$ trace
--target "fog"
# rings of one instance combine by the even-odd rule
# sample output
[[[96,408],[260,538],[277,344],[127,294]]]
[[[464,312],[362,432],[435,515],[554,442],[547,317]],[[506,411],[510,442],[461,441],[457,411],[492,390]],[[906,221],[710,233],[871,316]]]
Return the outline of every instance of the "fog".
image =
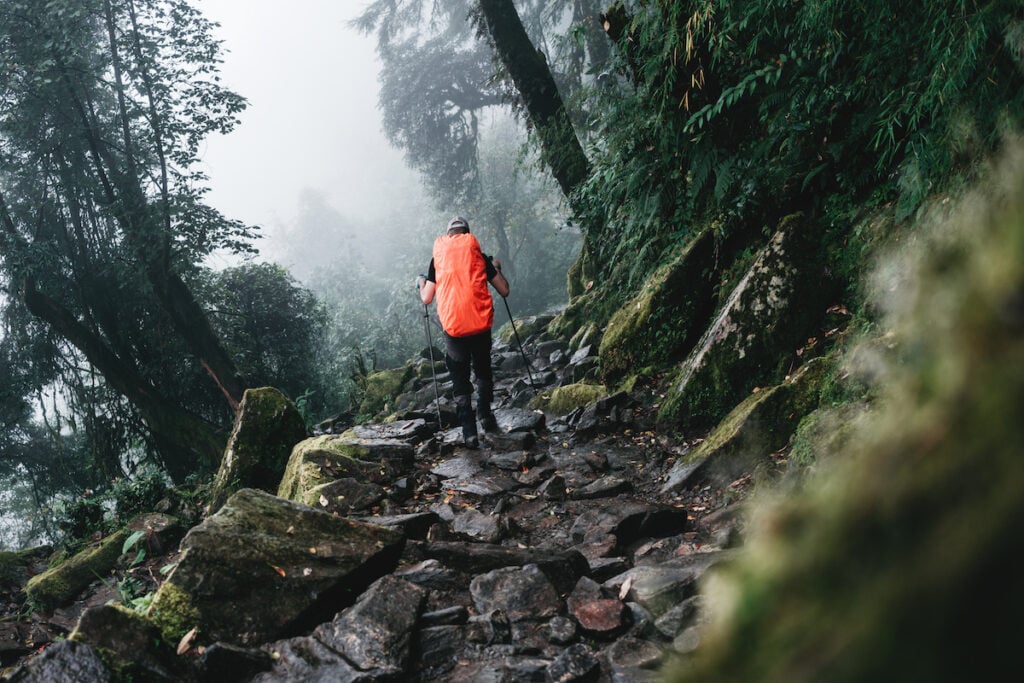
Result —
[[[233,133],[209,138],[202,157],[209,182],[208,202],[227,216],[261,227],[265,239],[258,245],[264,258],[288,261],[282,245],[288,241],[290,228],[312,201],[318,210],[328,206],[350,224],[324,225],[324,243],[335,246],[342,233],[367,225],[385,225],[399,207],[419,207],[425,204],[415,173],[404,165],[401,152],[390,146],[382,132],[377,104],[379,63],[374,48],[376,38],[359,34],[347,24],[363,9],[363,3],[328,0],[297,0],[287,3],[271,0],[193,0],[206,17],[220,24],[216,34],[223,42],[225,56],[221,71],[224,84],[248,99],[249,105]],[[284,263],[301,277],[309,264]],[[228,265],[229,260],[222,257],[213,267]],[[331,249],[309,250],[322,255]]]

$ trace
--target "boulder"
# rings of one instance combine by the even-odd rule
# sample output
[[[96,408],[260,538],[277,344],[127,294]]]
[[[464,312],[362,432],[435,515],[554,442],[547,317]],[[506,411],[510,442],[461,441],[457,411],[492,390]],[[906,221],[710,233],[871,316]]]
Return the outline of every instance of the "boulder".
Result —
[[[661,492],[678,491],[695,479],[709,480],[718,485],[726,485],[744,473],[751,471],[758,463],[767,462],[770,454],[786,446],[802,418],[814,410],[822,383],[833,362],[829,358],[818,358],[807,363],[796,373],[781,384],[751,394],[727,415],[700,445],[676,461]]]
[[[367,440],[356,438],[351,431],[341,435],[323,435],[307,439],[295,445],[277,489],[277,496],[299,502],[309,500],[309,492],[318,487],[343,478],[349,478],[376,483],[385,483],[411,463],[414,456],[414,448],[404,441],[385,439]]]
[[[604,331],[599,350],[602,381],[609,387],[646,366],[662,366],[674,359],[682,357],[696,341],[712,311],[715,265],[715,241],[713,229],[705,229],[698,236],[681,247],[661,266],[650,275],[637,295],[625,304],[611,317]]]
[[[363,397],[359,407],[359,413],[364,416],[375,416],[382,413],[386,413],[394,407],[394,399],[400,394],[407,381],[414,376],[415,370],[412,363],[408,363],[400,367],[373,372],[366,376]]]
[[[123,545],[128,536],[127,529],[120,529],[97,544],[90,546],[58,565],[40,574],[33,576],[24,587],[29,600],[40,609],[47,610],[66,604],[72,600],[91,583],[108,575],[123,552]]]
[[[714,320],[683,363],[667,392],[657,417],[662,426],[695,429],[711,427],[757,387],[778,384],[793,360],[793,351],[801,345],[813,324],[820,316],[829,288],[822,285],[823,273],[815,227],[799,213],[785,218],[754,263],[734,289]]]
[[[91,683],[112,683],[116,680],[120,680],[104,663],[95,649],[86,644],[66,639],[48,647],[37,657],[29,659],[5,676],[4,680],[20,683],[51,683],[59,681],[87,681]]]
[[[158,628],[139,614],[118,604],[108,604],[88,608],[81,616],[75,629],[69,637],[70,640],[87,644],[96,650],[110,669],[117,671],[124,680],[169,681],[181,680],[183,673],[180,663],[176,661],[173,649],[178,643],[162,643]]]
[[[216,512],[228,497],[241,488],[254,488],[270,492],[276,491],[293,447],[307,436],[305,422],[293,403],[279,391],[270,387],[246,389],[215,480],[207,513]]]
[[[338,517],[252,489],[243,489],[230,498],[220,511],[189,532],[181,544],[182,553],[174,570],[157,592],[149,612],[167,640],[174,642],[196,625],[204,642],[222,641],[238,645],[253,645],[292,635],[327,620],[356,597],[370,583],[395,567],[405,540],[397,531]]]
[[[540,394],[530,403],[531,407],[542,409],[555,415],[567,415],[577,408],[581,408],[593,403],[608,394],[605,387],[597,384],[576,383],[558,387],[551,391]]]

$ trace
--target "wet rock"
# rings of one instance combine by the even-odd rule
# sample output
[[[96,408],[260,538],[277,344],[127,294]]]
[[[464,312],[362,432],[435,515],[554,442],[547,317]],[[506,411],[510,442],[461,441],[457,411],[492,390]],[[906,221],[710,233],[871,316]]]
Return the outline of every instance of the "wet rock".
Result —
[[[529,564],[522,567],[508,567],[492,571],[475,577],[470,584],[470,592],[479,613],[489,613],[495,610],[499,610],[506,615],[511,622],[526,619],[545,619],[555,615],[561,610],[562,604],[557,592],[547,577],[536,565]]]
[[[275,665],[271,670],[258,674],[252,679],[253,683],[295,683],[299,681],[311,681],[338,683],[369,683],[380,680],[373,672],[361,672],[348,662],[338,653],[315,638],[305,637],[296,637],[291,639],[279,641],[267,646]]]
[[[487,645],[511,642],[512,636],[511,625],[507,616],[500,610],[496,610],[473,616],[468,621],[466,631],[466,639],[472,642]]]
[[[240,647],[226,643],[214,643],[201,653],[197,666],[199,680],[204,683],[224,683],[228,681],[244,681],[251,680],[260,673],[271,669],[275,662],[268,652],[259,649]]]
[[[467,479],[449,479],[443,483],[444,489],[470,495],[477,498],[489,498],[500,495],[519,488],[520,484],[512,477],[500,475],[479,476]]]
[[[547,668],[551,660],[537,657],[523,656],[507,656],[495,661],[459,663],[449,674],[449,683],[545,683]]]
[[[428,589],[446,591],[458,586],[458,578],[455,572],[445,566],[435,559],[428,559],[413,565],[401,568],[395,571],[394,575],[415,584]]]
[[[113,666],[127,678],[151,681],[177,681],[183,676],[172,650],[166,645],[160,648],[161,634],[155,626],[133,611],[118,605],[103,605],[89,608],[82,615],[75,630],[70,636],[70,640],[87,644],[102,653],[107,664]]]
[[[88,681],[92,683],[112,683],[116,677],[106,666],[95,649],[87,644],[67,640],[58,642],[47,648],[38,656],[27,661],[11,672],[5,679],[17,683],[53,683],[59,681]]]
[[[639,603],[657,617],[663,615],[673,607],[691,596],[695,593],[697,580],[709,569],[717,563],[733,555],[730,551],[719,551],[695,555],[653,566],[636,567],[605,582],[604,586],[609,590],[620,594],[625,584],[628,599]]]
[[[485,514],[474,508],[467,508],[460,513],[456,515],[452,525],[452,532],[486,543],[497,543],[503,537],[503,530],[498,516]]]
[[[357,425],[352,428],[352,434],[358,439],[374,441],[395,439],[406,441],[418,442],[430,437],[436,424],[436,416],[434,424],[429,423],[425,418],[410,419],[380,424],[367,424]]]
[[[596,581],[604,581],[628,570],[631,566],[626,557],[604,557],[588,558],[590,569],[589,576]]]
[[[634,500],[619,500],[611,503],[588,509],[578,517],[571,530],[573,540],[579,543],[603,534],[616,536],[620,547],[627,546],[644,537],[656,537],[670,535],[685,530],[688,523],[686,510],[662,504],[646,503]]]
[[[385,483],[391,478],[385,465],[362,459],[371,457],[370,449],[365,448],[356,441],[333,435],[323,435],[304,440],[296,445],[292,451],[287,467],[277,489],[277,496],[295,501],[301,501],[311,489],[341,478],[349,478],[376,483]],[[402,448],[412,448],[404,444]]]
[[[72,600],[98,577],[106,577],[115,565],[123,550],[123,545],[128,536],[128,530],[122,528],[99,543],[83,550],[64,562],[40,574],[33,576],[25,586],[25,593],[33,603],[43,609],[49,609],[66,604]]]
[[[527,450],[533,447],[537,440],[535,433],[532,431],[518,431],[509,433],[488,433],[484,435],[485,441],[489,444],[492,449],[500,451]],[[499,429],[503,428],[499,423]],[[543,427],[537,427],[538,430]]]
[[[482,471],[482,466],[479,457],[464,454],[453,458],[448,459],[432,467],[430,472],[444,479],[470,479],[474,477]]]
[[[583,644],[579,643],[566,648],[547,668],[547,674],[550,680],[555,683],[570,683],[576,681],[591,681],[596,679],[600,671],[600,662],[589,647]]]
[[[215,513],[233,493],[244,488],[254,488],[272,493],[276,492],[294,446],[306,438],[307,432],[304,420],[295,405],[278,390],[270,387],[246,389],[213,486],[207,514]]]
[[[443,542],[439,543],[427,543],[412,540],[408,549],[409,555],[435,559],[450,567],[469,574],[476,574],[504,567],[520,567],[533,563],[543,572],[560,593],[567,593],[589,569],[586,559],[576,551],[551,552],[529,548],[517,548],[478,543]]]
[[[664,365],[670,358],[681,356],[696,340],[711,313],[716,253],[714,231],[707,229],[668,256],[667,261],[648,277],[638,294],[615,313],[608,322],[599,349],[603,380],[610,387],[643,367]],[[659,343],[656,339],[674,340]]]
[[[544,482],[537,490],[537,493],[541,495],[545,500],[552,500],[554,501],[565,500],[567,496],[566,482],[564,477],[560,474],[556,474]]]
[[[469,617],[467,607],[460,605],[450,607],[430,612],[423,613],[420,618],[419,623],[425,627],[438,626],[461,625],[467,623]]]
[[[353,606],[345,610],[330,623],[318,628],[313,634],[322,642],[341,654],[359,669],[364,671],[374,669],[388,675],[397,675],[407,668],[410,652],[411,633],[420,613],[426,594],[425,590],[407,581],[390,576],[385,576],[368,589]]]
[[[618,634],[628,625],[627,616],[628,612],[622,602],[616,599],[584,597],[572,597],[567,601],[569,613],[587,634],[594,637],[605,638]]]
[[[551,642],[560,645],[566,645],[572,642],[576,639],[577,633],[576,622],[569,618],[562,616],[554,616],[548,623],[548,636]]]
[[[535,432],[543,429],[545,419],[543,413],[513,408],[498,408],[494,413],[500,429],[506,433],[529,432]]]
[[[610,475],[600,478],[581,488],[574,490],[571,494],[571,498],[575,500],[583,500],[612,497],[632,490],[632,483],[618,476]]]
[[[658,421],[687,429],[712,426],[752,392],[755,387],[776,385],[785,375],[793,349],[798,348],[819,314],[829,289],[824,287],[818,237],[814,223],[799,213],[785,218],[748,271],[733,290],[717,315],[683,363],[660,408]]]
[[[239,645],[265,642],[307,629],[330,618],[340,606],[350,603],[366,585],[394,568],[405,540],[399,532],[338,517],[252,489],[243,489],[230,498],[220,511],[189,532],[181,544],[182,554],[176,567],[157,592],[149,612],[168,641],[175,642],[187,631],[198,625],[204,642],[223,641]]]
[[[655,626],[661,634],[668,638],[674,638],[687,627],[694,624],[702,604],[703,598],[699,595],[695,595],[678,604],[674,605],[655,620]]]
[[[647,640],[627,636],[619,639],[605,649],[603,653],[611,668],[620,670],[639,669],[654,669],[660,666],[665,658],[665,652],[663,648]]]
[[[366,510],[379,503],[385,497],[385,489],[379,485],[369,482],[365,482],[352,478],[344,477],[328,483],[312,488],[303,495],[302,500],[298,501],[315,508],[345,516],[351,513]]]
[[[512,451],[495,453],[490,456],[487,461],[490,466],[506,471],[519,472],[534,464],[534,458],[528,451],[522,450],[514,450]]]
[[[417,513],[354,518],[359,521],[400,531],[409,539],[425,539],[429,528],[440,519],[435,512],[421,512]]]
[[[416,637],[415,649],[417,662],[422,674],[429,677],[436,678],[455,667],[456,658],[466,642],[464,627],[456,625],[441,625],[428,627],[420,629]]]
[[[662,492],[679,491],[697,476],[720,485],[725,485],[767,460],[770,454],[786,445],[800,420],[816,406],[818,390],[831,363],[828,359],[814,359],[781,384],[751,394],[730,411],[699,446],[685,455],[675,464],[662,488]]]

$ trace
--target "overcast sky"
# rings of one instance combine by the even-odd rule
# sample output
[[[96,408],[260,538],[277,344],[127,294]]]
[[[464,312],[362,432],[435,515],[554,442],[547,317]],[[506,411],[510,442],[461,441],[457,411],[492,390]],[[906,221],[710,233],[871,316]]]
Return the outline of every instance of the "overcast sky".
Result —
[[[414,177],[404,168],[400,152],[390,147],[381,131],[377,99],[377,64],[373,38],[358,34],[347,25],[367,4],[362,0],[193,0],[208,18],[221,24],[218,34],[227,51],[222,69],[223,83],[249,100],[249,108],[240,116],[240,125],[229,135],[209,138],[203,156],[211,187],[208,201],[229,217],[262,226],[271,233],[294,217],[300,192],[308,187],[322,192],[332,206],[345,215],[363,219],[377,215],[387,206],[392,190],[414,183]]]

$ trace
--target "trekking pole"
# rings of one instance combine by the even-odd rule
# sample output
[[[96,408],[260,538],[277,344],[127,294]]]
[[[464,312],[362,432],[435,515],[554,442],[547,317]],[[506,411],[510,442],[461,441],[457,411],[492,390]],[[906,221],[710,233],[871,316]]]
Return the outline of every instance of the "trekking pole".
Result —
[[[428,351],[430,359],[432,380],[435,398],[435,406],[437,411],[438,423],[438,430],[443,430],[443,425],[440,408],[433,350],[432,338],[430,333],[429,320],[429,310],[427,304],[423,304],[424,310],[424,325],[426,336],[428,343]],[[417,291],[419,288],[419,278],[416,279]]]
[[[512,327],[516,339],[525,363],[531,387],[536,395],[538,391],[533,379],[531,369],[530,363],[526,355],[508,303],[506,297],[502,296]]]

